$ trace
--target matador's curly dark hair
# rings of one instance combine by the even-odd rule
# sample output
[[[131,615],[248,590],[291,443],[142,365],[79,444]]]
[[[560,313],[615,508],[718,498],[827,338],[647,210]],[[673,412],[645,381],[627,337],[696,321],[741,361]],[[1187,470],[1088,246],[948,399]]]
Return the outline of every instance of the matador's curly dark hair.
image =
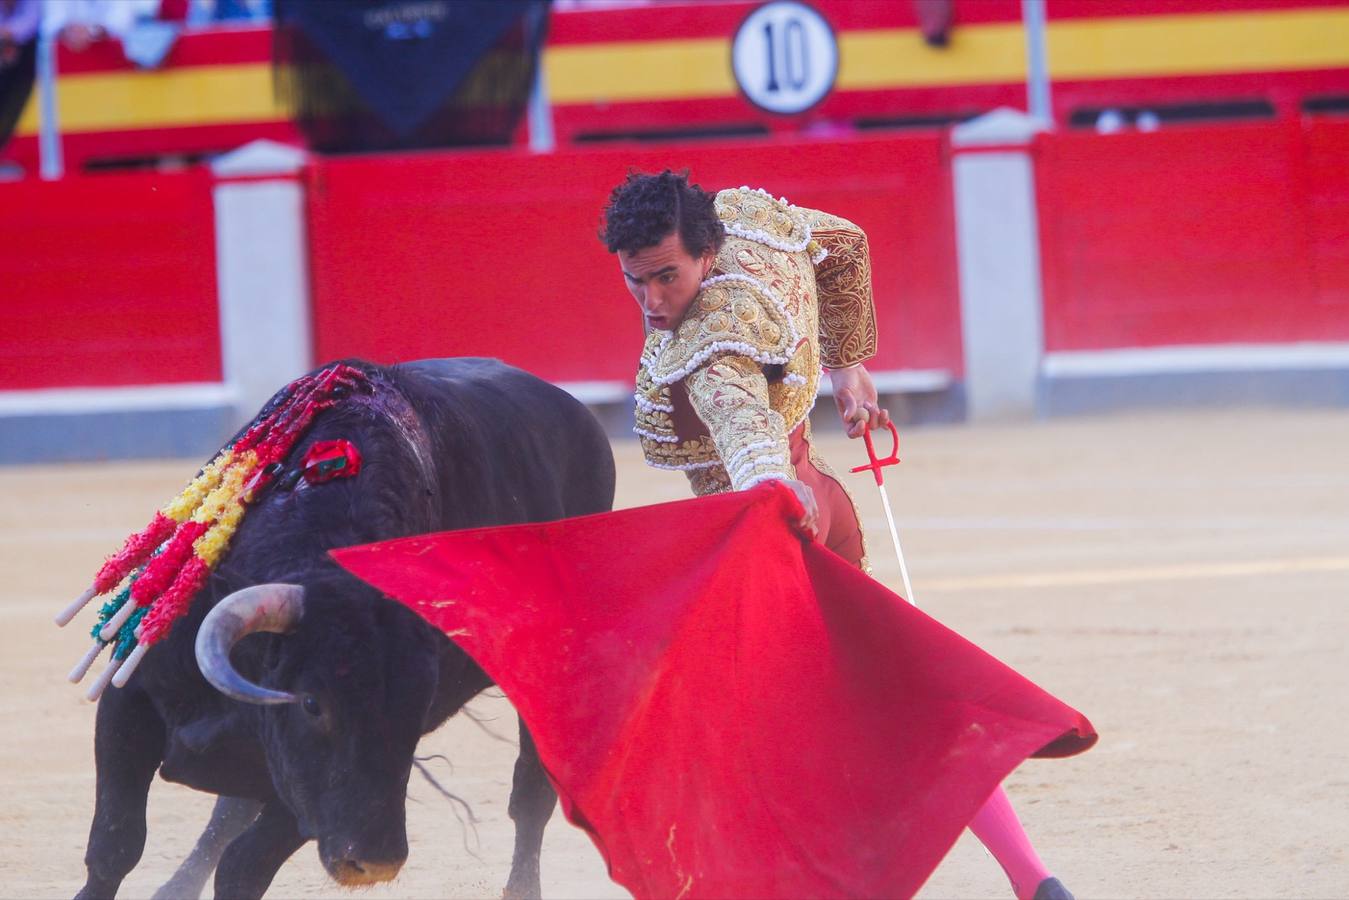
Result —
[[[698,257],[710,249],[714,252],[720,249],[725,234],[714,207],[714,196],[688,181],[688,171],[676,172],[667,169],[659,174],[633,172],[611,193],[599,237],[611,253],[620,251],[633,252],[657,245],[669,235],[677,230],[684,248],[691,256]]]

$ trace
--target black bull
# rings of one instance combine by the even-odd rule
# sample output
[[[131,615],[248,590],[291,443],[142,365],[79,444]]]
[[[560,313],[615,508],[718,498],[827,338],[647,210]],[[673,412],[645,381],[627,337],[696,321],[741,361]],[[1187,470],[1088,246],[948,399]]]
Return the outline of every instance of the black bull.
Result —
[[[141,857],[146,836],[146,799],[153,775],[222,796],[214,826],[237,836],[220,855],[215,881],[217,897],[262,896],[283,862],[308,840],[316,840],[323,865],[342,884],[364,884],[393,877],[406,859],[405,798],[415,745],[491,682],[458,647],[414,614],[339,570],[325,554],[331,548],[441,530],[554,519],[609,510],[613,501],[614,465],[606,436],[586,409],[563,391],[493,360],[448,358],[385,368],[360,363],[374,390],[350,395],[321,415],[285,460],[285,470],[247,513],[228,552],[188,613],[122,689],[108,689],[98,707],[96,733],[97,797],[86,858],[88,877],[79,897],[111,896]],[[204,678],[193,646],[208,610],[239,599],[241,589],[272,582],[296,587],[254,589],[291,608],[278,634],[233,633],[215,663],[251,703],[225,696]],[[557,801],[523,728],[510,805],[517,838],[507,895],[538,895],[541,832]],[[299,460],[314,441],[352,440],[365,460],[358,476],[315,485],[298,477]],[[228,799],[245,812],[237,826],[227,824]],[[286,702],[261,703],[268,689],[285,693]]]

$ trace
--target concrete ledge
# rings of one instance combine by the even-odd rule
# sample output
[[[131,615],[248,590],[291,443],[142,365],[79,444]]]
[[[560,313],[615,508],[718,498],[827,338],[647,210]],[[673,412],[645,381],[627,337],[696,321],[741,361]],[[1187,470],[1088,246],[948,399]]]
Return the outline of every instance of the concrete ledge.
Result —
[[[0,464],[185,457],[203,460],[218,449],[234,432],[235,409],[230,404],[204,407],[175,409],[129,409],[67,413],[36,413],[7,415],[0,419]]]
[[[13,416],[96,413],[119,411],[185,410],[237,405],[237,393],[226,385],[218,383],[188,383],[186,384],[136,386],[109,388],[66,388],[19,391],[0,391],[0,422]]]
[[[235,431],[239,414],[236,391],[223,383],[190,384],[0,392],[0,464],[168,457],[200,457],[213,452]]]
[[[602,405],[632,402],[634,387],[631,383],[620,381],[584,381],[582,382],[566,382],[556,383],[556,386],[566,391],[579,401],[588,405]]]
[[[1042,361],[1042,373],[1054,377],[1090,377],[1106,375],[1125,375],[1212,372],[1319,370],[1349,369],[1349,343],[1331,342],[1303,342],[1287,344],[1178,345],[1161,347],[1048,353]]]
[[[1188,346],[1049,354],[1043,362],[1039,387],[1039,411],[1050,416],[1146,408],[1173,408],[1227,406],[1349,407],[1349,344],[1311,343],[1286,345],[1228,345],[1209,347]]]
[[[954,377],[948,370],[910,370],[876,371],[871,372],[873,382],[881,395],[930,394],[940,393],[949,389],[954,385]],[[827,374],[821,378],[819,396],[832,397],[832,383]]]

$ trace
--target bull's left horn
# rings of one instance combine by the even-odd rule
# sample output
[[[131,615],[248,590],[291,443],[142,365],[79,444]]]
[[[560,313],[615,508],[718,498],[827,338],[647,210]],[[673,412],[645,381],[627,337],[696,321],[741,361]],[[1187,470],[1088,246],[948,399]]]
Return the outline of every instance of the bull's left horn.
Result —
[[[244,678],[233,666],[230,657],[231,648],[245,636],[256,632],[287,633],[293,630],[304,614],[304,588],[289,584],[263,584],[237,591],[222,599],[207,615],[200,626],[195,645],[195,653],[201,673],[214,687],[229,697],[248,703],[270,705],[296,702],[296,695],[263,687]]]

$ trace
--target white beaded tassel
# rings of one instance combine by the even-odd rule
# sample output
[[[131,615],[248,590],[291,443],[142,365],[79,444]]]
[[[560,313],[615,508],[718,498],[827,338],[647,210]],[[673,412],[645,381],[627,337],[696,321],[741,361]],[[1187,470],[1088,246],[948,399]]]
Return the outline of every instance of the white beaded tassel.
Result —
[[[58,626],[63,627],[69,623],[97,594],[96,589],[91,586],[58,614],[54,620]]]

